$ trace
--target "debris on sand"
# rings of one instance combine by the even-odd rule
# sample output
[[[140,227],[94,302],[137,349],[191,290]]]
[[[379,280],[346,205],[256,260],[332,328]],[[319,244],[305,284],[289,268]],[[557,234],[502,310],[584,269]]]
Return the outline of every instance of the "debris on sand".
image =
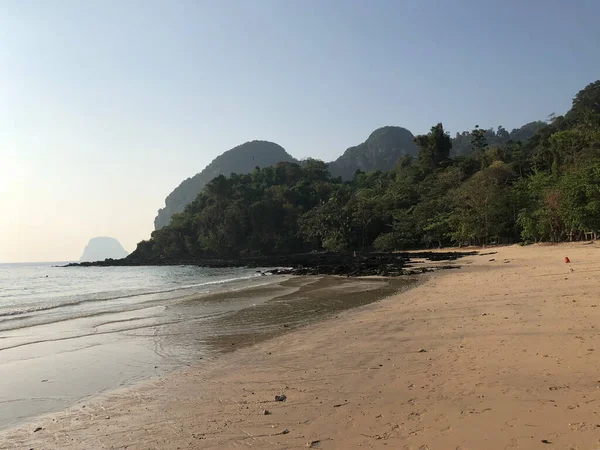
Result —
[[[338,408],[349,404],[350,403],[346,401],[345,403],[337,404],[332,407],[337,408]]]

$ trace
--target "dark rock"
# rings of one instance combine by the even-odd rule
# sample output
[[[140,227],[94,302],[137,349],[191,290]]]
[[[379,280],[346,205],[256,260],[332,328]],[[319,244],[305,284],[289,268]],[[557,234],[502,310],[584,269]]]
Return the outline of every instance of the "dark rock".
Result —
[[[263,415],[270,415],[272,414],[271,411],[267,410],[264,410],[263,413]]]
[[[284,394],[280,394],[282,395],[276,395],[275,397],[275,401],[280,402],[285,402],[287,400],[287,396]]]
[[[43,428],[41,427],[37,427],[34,431],[34,433],[36,433],[43,430]]]
[[[216,268],[249,267],[249,268],[274,267],[266,271],[264,275],[291,275],[296,276],[319,275],[332,275],[357,277],[378,275],[387,276],[412,275],[446,269],[459,269],[459,265],[440,265],[433,267],[417,267],[405,268],[411,262],[411,258],[425,259],[431,261],[454,261],[465,256],[477,254],[477,252],[425,252],[403,253],[366,253],[356,257],[351,253],[337,253],[316,252],[303,254],[244,257],[228,260],[219,259],[171,260],[141,260],[131,256],[127,258],[118,260],[108,260],[91,263],[69,264],[68,267],[73,266],[85,267],[92,266],[131,266],[154,265],[196,265],[201,267]]]

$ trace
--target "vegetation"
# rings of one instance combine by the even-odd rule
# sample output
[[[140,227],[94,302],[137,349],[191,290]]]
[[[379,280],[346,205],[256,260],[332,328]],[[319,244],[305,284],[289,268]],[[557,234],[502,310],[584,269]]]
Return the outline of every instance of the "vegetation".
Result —
[[[414,141],[414,135],[408,130],[404,128],[395,126],[386,126],[376,130],[370,135],[366,141],[359,145],[348,148],[343,155],[328,165],[330,173],[335,177],[339,176],[344,180],[351,180],[357,170],[368,172],[368,171],[379,170],[386,171],[394,167],[397,160],[404,156],[416,156],[418,151]]]
[[[340,251],[364,249],[387,250],[469,244],[481,245],[505,242],[567,241],[595,237],[600,230],[600,80],[578,93],[569,112],[563,116],[556,116],[543,126],[527,124],[536,131],[528,141],[511,140],[511,135],[522,133],[523,128],[509,133],[500,126],[493,134],[476,126],[469,136],[468,150],[454,151],[458,139],[451,140],[440,122],[427,134],[414,137],[418,155],[402,155],[391,170],[356,171],[351,181],[331,176],[327,165],[321,161],[283,162],[271,167],[257,168],[250,174],[217,177],[207,184],[203,192],[179,214],[175,214],[168,226],[154,232],[150,240],[141,242],[129,259],[167,259],[279,254],[321,250]]]
[[[220,175],[228,176],[232,173],[247,173],[252,171],[254,167],[259,166],[264,167],[273,165],[281,161],[296,161],[278,144],[266,141],[251,141],[227,151],[214,160],[201,172],[192,177],[185,180],[165,198],[165,207],[159,210],[155,220],[155,229],[159,229],[169,224],[173,214],[183,212],[185,206],[194,200],[203,190],[208,182]]]

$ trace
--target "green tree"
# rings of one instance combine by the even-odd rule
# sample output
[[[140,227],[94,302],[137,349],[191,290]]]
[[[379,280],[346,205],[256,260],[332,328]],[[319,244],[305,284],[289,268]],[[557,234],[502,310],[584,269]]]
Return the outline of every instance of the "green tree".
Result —
[[[414,140],[419,150],[419,161],[423,170],[434,170],[438,168],[443,164],[449,160],[452,143],[449,134],[445,132],[442,123],[439,123],[432,127],[429,134],[416,136]]]
[[[587,234],[591,234],[595,237],[600,230],[600,160],[587,162],[567,172],[560,180],[558,184],[558,190],[560,194],[559,211],[569,240],[578,239]]]
[[[510,166],[502,163],[494,163],[493,165],[477,173],[453,192],[453,206],[449,221],[453,228],[452,237],[458,243],[468,242],[472,244],[485,245],[490,243],[492,239],[502,236],[508,229],[511,215],[508,194],[514,174]]]
[[[486,134],[486,130],[480,129],[478,124],[471,132],[471,149],[474,154],[479,155],[483,154],[488,146],[487,141]]]
[[[563,116],[553,116],[549,123],[533,122],[509,133],[502,127],[487,130],[477,127],[471,132],[457,133],[454,142],[460,150],[451,156],[452,142],[441,123],[431,128],[430,133],[413,138],[419,150],[418,158],[399,156],[395,135],[411,136],[408,131],[389,127],[378,130],[367,144],[351,148],[346,152],[361,164],[343,170],[355,176],[346,182],[331,177],[324,162],[310,159],[300,163],[286,162],[256,169],[250,174],[222,175],[205,184],[204,190],[179,213],[172,216],[170,224],[152,233],[151,240],[140,242],[130,258],[140,261],[171,262],[188,262],[198,258],[291,253],[314,250],[340,251],[361,248],[387,250],[448,245],[454,243],[488,244],[507,238],[528,242],[577,240],[597,236],[600,228],[600,81],[589,85],[575,96],[571,110]],[[373,171],[358,170],[359,167],[377,167]],[[387,156],[380,159],[380,149]]]

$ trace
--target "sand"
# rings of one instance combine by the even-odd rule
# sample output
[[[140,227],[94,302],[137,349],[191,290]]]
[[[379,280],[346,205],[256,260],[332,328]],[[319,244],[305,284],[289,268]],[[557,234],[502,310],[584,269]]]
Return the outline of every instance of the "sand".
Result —
[[[461,270],[442,271],[427,277],[421,285],[409,291],[224,356],[203,367],[176,374],[95,401],[0,434],[0,448],[69,449],[234,449],[238,448],[273,449],[314,448],[331,449],[377,448],[406,449],[600,449],[600,364],[598,342],[600,311],[600,246],[579,244],[554,246],[508,247],[488,250],[498,253],[464,258]],[[278,393],[288,396],[285,402],[273,401]]]

